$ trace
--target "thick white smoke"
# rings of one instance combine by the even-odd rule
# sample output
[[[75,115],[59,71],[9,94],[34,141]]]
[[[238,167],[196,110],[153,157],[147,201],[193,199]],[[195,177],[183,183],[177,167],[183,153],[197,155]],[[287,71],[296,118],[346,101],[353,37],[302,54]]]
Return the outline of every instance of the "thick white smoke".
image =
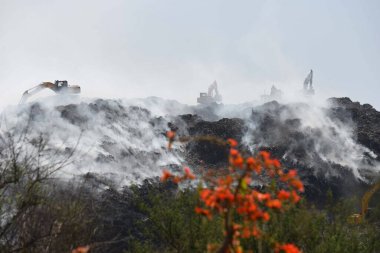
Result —
[[[41,135],[48,140],[48,148],[55,157],[50,156],[51,160],[60,159],[75,149],[68,165],[57,173],[57,177],[70,178],[76,175],[82,175],[86,173],[94,173],[110,179],[120,185],[141,181],[142,179],[160,175],[163,167],[180,164],[181,160],[176,149],[172,152],[167,151],[167,142],[165,134],[168,129],[166,119],[158,117],[142,107],[131,106],[127,100],[125,105],[120,101],[93,100],[65,106],[53,106],[49,104],[41,103],[30,105],[30,104],[8,109],[3,112],[1,129],[2,133],[12,133],[15,139],[23,134],[24,130],[28,128],[27,138],[22,145],[28,146],[30,140]]]
[[[244,119],[248,128],[243,141],[252,151],[260,147],[287,146],[282,158],[314,169],[316,174],[321,171],[327,176],[340,174],[331,167],[325,168],[326,164],[336,164],[351,170],[357,178],[362,178],[361,170],[379,171],[379,167],[373,158],[377,158],[373,152],[356,141],[354,131],[355,125],[348,120],[343,122],[329,116],[329,108],[328,104],[285,102],[281,104],[273,102],[261,106],[259,101],[236,105],[224,105],[208,107],[183,105],[175,101],[152,97],[145,99],[121,100],[103,100],[71,98],[47,100],[43,103],[29,104],[8,108],[2,112],[1,129],[2,133],[12,133],[15,137],[28,127],[28,137],[24,145],[31,145],[28,141],[41,135],[49,140],[48,147],[52,159],[62,159],[73,151],[70,163],[57,174],[61,179],[91,173],[110,179],[119,185],[127,184],[160,175],[163,167],[177,167],[184,162],[183,149],[182,145],[175,145],[172,152],[168,151],[165,133],[168,129],[168,123],[174,120],[175,116],[191,113],[200,115],[206,120],[218,120],[224,117]],[[301,149],[304,155],[302,160],[296,155]],[[373,163],[368,163],[366,159],[371,159]]]
[[[268,147],[272,147],[278,145],[286,145],[286,151],[282,159],[289,159],[295,163],[300,163],[314,169],[316,174],[322,171],[327,176],[337,176],[340,174],[331,168],[323,168],[328,164],[335,164],[350,169],[357,178],[364,179],[360,172],[366,170],[375,171],[379,171],[380,167],[378,163],[374,162],[376,155],[370,150],[356,141],[355,132],[355,124],[348,119],[344,122],[330,116],[328,106],[325,107],[313,104],[297,103],[286,104],[286,106],[275,104],[253,108],[255,112],[271,117],[274,121],[267,125],[271,129],[262,129],[266,121],[262,118],[255,118],[248,121],[249,130],[245,137],[246,144],[253,150],[261,146]],[[293,154],[303,149],[305,161],[296,160],[299,158]],[[367,163],[368,158],[373,160],[372,164]]]

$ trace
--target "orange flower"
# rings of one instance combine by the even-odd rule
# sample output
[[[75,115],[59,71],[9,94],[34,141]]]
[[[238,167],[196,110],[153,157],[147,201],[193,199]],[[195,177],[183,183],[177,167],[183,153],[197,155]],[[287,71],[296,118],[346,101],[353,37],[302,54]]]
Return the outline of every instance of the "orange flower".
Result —
[[[262,214],[262,219],[265,221],[269,221],[270,217],[269,213],[265,212]]]
[[[235,140],[231,138],[230,137],[227,141],[230,146],[232,147],[236,147],[238,144],[239,143]]]
[[[204,202],[211,193],[211,190],[207,189],[202,189],[202,191],[200,193],[200,197]]]
[[[266,160],[270,159],[270,153],[266,151],[262,151],[259,153],[260,155],[261,156],[265,159],[263,160]]]
[[[216,205],[217,198],[216,197],[213,193],[212,195],[211,195],[207,198],[203,200],[206,206],[213,207],[217,206]]]
[[[246,160],[247,165],[252,165],[256,163],[255,159],[252,157],[248,157]]]
[[[187,179],[191,179],[192,180],[196,178],[194,174],[192,174],[192,173],[188,167],[186,167],[184,168],[185,176]]]
[[[257,210],[257,205],[253,204],[254,203],[249,203],[248,210],[249,212],[253,212]]]
[[[211,212],[209,210],[200,208],[201,207],[196,207],[195,210],[196,213],[202,215],[206,216],[209,220],[210,219],[212,218]]]
[[[301,198],[300,197],[295,190],[292,190],[291,194],[292,198],[292,202],[294,203],[298,203],[299,202]]]
[[[296,175],[297,177],[297,171],[294,169],[290,169],[292,170],[289,170],[287,174],[288,174],[289,177],[294,178]]]
[[[168,170],[164,170],[163,173],[163,174],[160,179],[162,182],[167,181],[172,175]]]
[[[90,250],[90,246],[86,245],[88,246],[83,246],[77,247],[77,248],[72,250],[72,253],[86,253]]]
[[[203,209],[199,207],[195,207],[195,212],[198,214],[202,214],[204,210],[205,209]]]
[[[233,183],[233,179],[231,175],[228,175],[224,178],[220,178],[218,181],[219,185],[222,186],[227,186],[227,187],[231,185]]]
[[[291,170],[289,170],[288,173],[284,174],[281,178],[281,181],[285,181],[284,182],[294,178],[297,176],[297,171],[293,169]]]
[[[280,168],[281,166],[281,162],[280,164],[279,160],[275,159],[273,160],[272,161],[272,165],[277,168]]]
[[[274,200],[268,200],[266,203],[266,205],[270,208],[277,209],[281,209],[282,205],[281,201],[277,199],[272,199]]]
[[[216,194],[217,192],[217,197],[221,200],[226,200],[232,202],[233,202],[234,198],[234,196],[229,189],[225,189],[219,188],[218,190],[217,188]]]
[[[231,148],[230,151],[230,155],[233,156],[237,156],[239,153],[239,151],[235,149]]]
[[[253,170],[257,173],[260,174],[261,172],[261,167],[258,161],[257,161],[252,157],[248,157],[246,160],[247,167],[249,170]]]
[[[239,168],[243,168],[244,162],[243,158],[240,156],[236,157],[234,160],[233,158],[232,165]]]
[[[276,253],[282,252],[289,253],[299,253],[303,252],[301,251],[293,244],[286,244],[282,245],[278,245],[275,250]]]
[[[280,190],[277,195],[278,199],[281,200],[285,200],[289,199],[291,194],[288,192],[284,190]]]
[[[270,194],[268,193],[263,194],[259,192],[255,191],[252,192],[252,193],[255,198],[260,201],[266,200],[270,199]]]
[[[181,178],[177,176],[174,176],[172,179],[173,182],[177,184],[181,182]]]
[[[272,169],[275,168],[280,170],[281,164],[278,159],[271,159],[270,157],[270,153],[266,151],[261,151],[259,154],[262,158],[265,166],[269,171],[272,176],[274,176],[274,172],[270,170]]]
[[[303,192],[304,191],[304,187],[302,182],[298,179],[293,179],[290,183],[292,186],[296,188],[299,192]]]

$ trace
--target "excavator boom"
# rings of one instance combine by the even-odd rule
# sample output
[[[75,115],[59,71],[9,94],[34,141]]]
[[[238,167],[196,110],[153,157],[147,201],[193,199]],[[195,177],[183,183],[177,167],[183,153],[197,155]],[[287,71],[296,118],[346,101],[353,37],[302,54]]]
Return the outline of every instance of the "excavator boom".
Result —
[[[48,82],[44,82],[24,92],[22,97],[20,101],[20,105],[26,102],[28,98],[39,92],[44,89],[48,88],[54,91],[55,93],[60,94],[79,94],[81,91],[80,86],[72,85],[74,86],[69,86],[66,81],[57,81],[54,83]]]
[[[310,71],[305,80],[304,81],[303,88],[304,94],[308,96],[313,95],[314,95],[315,92],[313,86],[313,70],[310,70]]]
[[[27,99],[37,93],[46,88],[47,88],[45,84],[43,83],[40,84],[30,89],[26,90],[23,94],[22,99],[21,97],[20,104],[21,104],[25,103]]]
[[[374,184],[370,190],[365,193],[362,199],[362,217],[365,217],[366,214],[368,209],[369,203],[372,197],[376,192],[380,190],[380,180],[375,184]]]
[[[351,223],[355,224],[359,224],[363,222],[364,221],[368,211],[369,203],[373,195],[378,191],[380,191],[380,180],[372,186],[364,195],[361,202],[362,206],[361,207],[362,209],[360,214],[354,214],[349,217],[348,221]]]

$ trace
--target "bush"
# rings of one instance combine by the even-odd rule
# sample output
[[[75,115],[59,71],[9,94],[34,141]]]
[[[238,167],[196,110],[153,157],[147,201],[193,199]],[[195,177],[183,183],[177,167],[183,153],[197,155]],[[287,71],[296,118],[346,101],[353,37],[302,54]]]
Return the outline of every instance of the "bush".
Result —
[[[136,224],[136,230],[125,246],[126,252],[205,252],[208,243],[221,244],[224,238],[222,231],[223,227],[223,218],[217,217],[211,220],[195,214],[194,209],[199,203],[197,189],[179,189],[167,191],[163,191],[165,184],[147,182],[142,186],[134,188],[134,203],[144,215]],[[354,200],[346,200],[334,203],[330,207],[323,209],[318,209],[303,199],[299,205],[287,211],[285,215],[276,212],[271,215],[271,222],[266,224],[263,228],[264,232],[269,234],[283,242],[292,242],[297,245],[305,252],[319,253],[326,252],[365,252],[372,253],[380,251],[380,231],[373,223],[366,223],[359,225],[352,225],[347,222],[347,217],[355,211]],[[247,240],[242,240],[241,245],[245,248],[250,248],[255,252],[273,252],[272,247],[252,238]],[[140,189],[148,187],[150,189],[148,195],[142,197]]]

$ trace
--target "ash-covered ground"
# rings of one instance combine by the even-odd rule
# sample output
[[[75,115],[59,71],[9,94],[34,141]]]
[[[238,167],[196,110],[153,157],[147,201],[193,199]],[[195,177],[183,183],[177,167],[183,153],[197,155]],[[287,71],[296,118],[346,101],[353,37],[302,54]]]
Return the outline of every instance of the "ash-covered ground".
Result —
[[[332,98],[323,106],[304,103],[293,103],[281,104],[275,101],[259,105],[250,104],[230,105],[188,106],[174,101],[154,98],[127,100],[84,100],[60,104],[36,102],[16,107],[10,107],[2,112],[1,129],[3,139],[2,148],[9,144],[9,139],[13,140],[23,152],[32,152],[35,141],[42,138],[46,141],[46,149],[41,157],[41,163],[47,164],[62,160],[66,161],[65,166],[56,173],[56,177],[66,180],[71,178],[85,175],[107,181],[117,187],[140,182],[147,178],[159,177],[163,168],[178,170],[183,166],[188,165],[196,171],[203,169],[217,169],[226,164],[227,148],[204,142],[176,143],[172,151],[168,150],[165,134],[169,129],[176,130],[179,136],[213,135],[223,139],[233,138],[239,141],[242,149],[249,153],[254,153],[262,149],[268,150],[288,168],[297,168],[306,185],[306,193],[310,199],[325,196],[326,191],[331,190],[338,195],[349,194],[353,191],[363,191],[380,173],[380,113],[367,104],[362,105],[347,98]]]

